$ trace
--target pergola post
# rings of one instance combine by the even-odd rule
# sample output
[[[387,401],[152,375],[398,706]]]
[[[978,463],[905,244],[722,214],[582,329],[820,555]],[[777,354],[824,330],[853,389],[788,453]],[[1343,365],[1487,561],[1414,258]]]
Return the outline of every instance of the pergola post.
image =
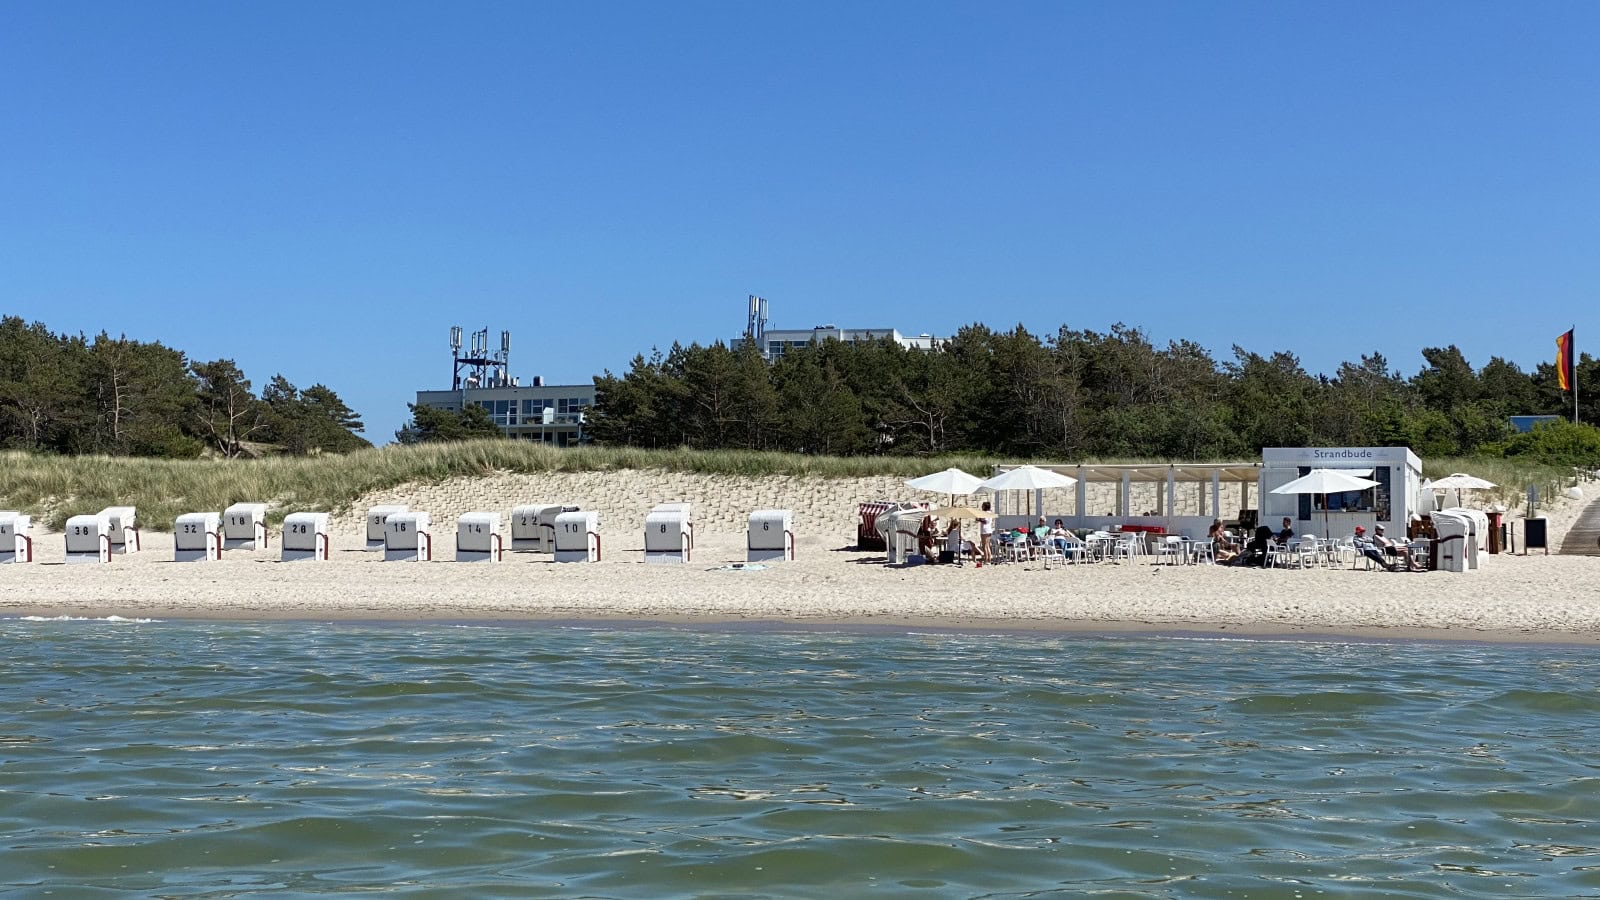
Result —
[[[1176,489],[1175,468],[1169,465],[1166,481],[1167,509],[1166,515],[1170,517],[1176,513]]]
[[[1131,472],[1123,471],[1121,480],[1117,508],[1117,515],[1123,517],[1129,516],[1130,500]]]
[[[1086,515],[1087,489],[1084,468],[1081,464],[1077,467],[1076,502],[1077,527],[1084,527],[1084,520]]]
[[[1210,514],[1215,518],[1222,518],[1220,491],[1220,470],[1213,469],[1211,473],[1211,492],[1213,512]]]

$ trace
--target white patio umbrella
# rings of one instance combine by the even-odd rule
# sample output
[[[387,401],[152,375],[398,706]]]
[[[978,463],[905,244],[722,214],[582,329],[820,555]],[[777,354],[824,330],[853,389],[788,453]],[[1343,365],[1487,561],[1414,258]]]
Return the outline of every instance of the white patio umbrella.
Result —
[[[954,506],[954,494],[972,494],[981,486],[982,480],[962,470],[953,467],[945,470],[905,481],[907,485],[915,489],[950,494],[950,505]]]
[[[1024,465],[981,482],[977,489],[987,491],[1052,489],[1069,487],[1077,483],[1077,479],[1031,465]]]
[[[1458,506],[1461,506],[1461,491],[1466,490],[1479,490],[1497,487],[1497,485],[1484,479],[1465,473],[1454,473],[1432,484],[1433,489],[1446,490],[1454,489],[1458,492]]]
[[[1326,494],[1364,490],[1378,486],[1378,482],[1362,476],[1371,473],[1370,469],[1359,470],[1313,469],[1310,473],[1272,490],[1273,494],[1320,494],[1324,496],[1325,533],[1329,523]]]
[[[1024,465],[983,481],[977,489],[982,491],[995,492],[1010,490],[1030,490],[1051,489],[1071,487],[1077,483],[1077,479],[1031,465]]]

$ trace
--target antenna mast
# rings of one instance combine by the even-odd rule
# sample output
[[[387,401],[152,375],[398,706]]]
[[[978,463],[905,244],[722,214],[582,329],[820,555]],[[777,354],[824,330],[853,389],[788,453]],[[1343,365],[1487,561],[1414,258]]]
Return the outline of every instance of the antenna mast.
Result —
[[[764,356],[766,352],[765,335],[766,324],[768,320],[768,301],[755,295],[749,295],[748,299],[749,303],[747,325],[745,334],[746,338],[754,342]]]
[[[509,356],[511,337],[509,331],[501,331],[500,350],[491,355],[489,351],[489,329],[485,328],[471,333],[467,356],[461,355],[462,339],[462,329],[458,326],[452,326],[450,339],[453,358],[453,372],[452,389],[502,387],[509,385]],[[463,369],[468,373],[462,378]]]

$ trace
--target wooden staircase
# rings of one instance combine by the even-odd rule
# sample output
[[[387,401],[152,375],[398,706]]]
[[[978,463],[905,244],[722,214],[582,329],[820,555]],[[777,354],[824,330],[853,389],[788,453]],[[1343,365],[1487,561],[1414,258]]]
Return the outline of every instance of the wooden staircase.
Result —
[[[1590,502],[1564,538],[1558,552],[1564,555],[1577,555],[1600,556],[1600,502]]]

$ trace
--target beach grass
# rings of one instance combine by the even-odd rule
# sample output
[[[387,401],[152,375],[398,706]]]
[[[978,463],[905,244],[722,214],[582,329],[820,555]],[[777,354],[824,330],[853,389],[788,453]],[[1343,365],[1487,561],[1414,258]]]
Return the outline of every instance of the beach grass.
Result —
[[[970,455],[931,457],[836,457],[749,451],[660,450],[606,447],[554,448],[535,443],[488,439],[468,442],[382,447],[348,454],[242,460],[173,460],[96,456],[74,457],[7,452],[0,455],[0,508],[26,511],[58,530],[71,515],[92,513],[111,505],[137,505],[141,523],[158,530],[168,529],[179,513],[222,509],[236,502],[269,502],[273,523],[292,511],[343,512],[361,497],[408,484],[434,484],[458,477],[477,477],[505,473],[530,473],[652,470],[749,477],[780,475],[834,479],[888,475],[913,477],[954,465],[984,476],[998,460]]]
[[[1436,481],[1454,473],[1467,473],[1495,483],[1498,487],[1481,491],[1462,491],[1461,500],[1470,507],[1499,504],[1513,511],[1526,507],[1528,487],[1535,487],[1542,502],[1554,499],[1564,490],[1580,483],[1584,478],[1583,474],[1571,467],[1522,461],[1515,458],[1482,456],[1478,457],[1449,457],[1427,458],[1423,460],[1423,477]],[[1455,502],[1456,492],[1449,490],[1447,500],[1452,506]]]
[[[490,439],[446,444],[392,445],[348,454],[242,460],[173,460],[94,456],[71,457],[8,452],[0,454],[0,508],[21,510],[58,530],[71,515],[92,513],[111,505],[137,505],[143,525],[165,531],[180,513],[222,509],[236,502],[268,502],[274,524],[291,511],[343,512],[364,496],[410,484],[436,484],[453,478],[489,476],[494,474],[650,470],[747,477],[786,476],[831,479],[882,476],[911,478],[953,466],[986,477],[996,463],[1023,461],[973,455],[840,457],[753,451],[660,450],[618,447],[555,448],[536,443]],[[1495,458],[1450,458],[1425,461],[1426,475],[1436,478],[1458,471],[1471,472],[1503,486],[1481,499],[1517,508],[1531,483],[1547,497],[1576,482],[1572,470]]]

